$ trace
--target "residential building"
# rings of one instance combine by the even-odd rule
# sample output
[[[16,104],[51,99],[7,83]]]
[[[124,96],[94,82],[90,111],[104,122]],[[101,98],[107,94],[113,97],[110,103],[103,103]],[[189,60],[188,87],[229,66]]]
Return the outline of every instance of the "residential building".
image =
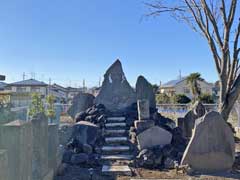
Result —
[[[59,85],[54,83],[53,85],[49,86],[49,94],[53,95],[55,98],[56,102],[61,103],[66,103],[67,101],[67,89]]]
[[[79,93],[82,92],[86,92],[87,90],[87,88],[78,88],[68,87],[66,88],[67,92],[67,102],[70,103],[71,103],[72,100],[74,96],[75,96]]]
[[[171,96],[175,94],[184,94],[190,98],[190,99],[193,98],[193,95],[190,87],[187,82],[187,77],[184,77],[176,80],[172,80],[160,86],[159,89],[160,93],[165,93],[170,96]],[[198,81],[199,86],[202,93],[206,93],[212,95],[213,93],[214,84],[206,82],[205,80],[201,81]]]
[[[45,99],[48,93],[48,84],[45,83],[34,79],[27,79],[29,80],[25,80],[8,84],[5,88],[7,90],[11,92],[11,103],[13,106],[14,107],[18,107],[29,106],[31,102],[31,97],[32,93],[38,93],[41,95],[42,99]]]

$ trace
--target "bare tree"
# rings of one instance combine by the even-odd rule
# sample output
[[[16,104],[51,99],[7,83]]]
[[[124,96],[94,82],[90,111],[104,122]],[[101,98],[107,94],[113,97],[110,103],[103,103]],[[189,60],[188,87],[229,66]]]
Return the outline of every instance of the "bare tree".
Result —
[[[152,0],[154,1],[144,3],[149,7],[150,12],[146,16],[158,16],[164,13],[169,13],[173,17],[178,20],[186,22],[193,30],[199,32],[207,41],[213,56],[219,78],[220,86],[219,111],[227,122],[227,120],[232,108],[240,93],[239,54],[240,50],[238,40],[239,42],[240,28],[240,17],[237,17],[238,0],[168,0]]]

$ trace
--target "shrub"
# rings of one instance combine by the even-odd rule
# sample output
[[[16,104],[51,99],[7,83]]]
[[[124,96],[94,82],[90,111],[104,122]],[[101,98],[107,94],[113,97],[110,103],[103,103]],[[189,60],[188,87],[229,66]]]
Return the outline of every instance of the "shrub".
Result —
[[[171,102],[175,104],[186,104],[192,101],[191,100],[191,99],[186,96],[187,95],[181,94],[177,94],[171,97]]]

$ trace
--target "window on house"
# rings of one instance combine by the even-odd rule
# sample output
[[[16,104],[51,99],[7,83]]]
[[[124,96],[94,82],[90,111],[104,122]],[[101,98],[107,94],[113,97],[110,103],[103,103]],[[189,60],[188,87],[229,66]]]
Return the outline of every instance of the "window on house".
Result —
[[[185,94],[189,94],[190,93],[190,89],[188,88],[184,88],[183,90]]]
[[[25,87],[17,87],[17,92],[27,92],[27,88]]]
[[[40,88],[38,87],[32,87],[32,92],[40,93]]]

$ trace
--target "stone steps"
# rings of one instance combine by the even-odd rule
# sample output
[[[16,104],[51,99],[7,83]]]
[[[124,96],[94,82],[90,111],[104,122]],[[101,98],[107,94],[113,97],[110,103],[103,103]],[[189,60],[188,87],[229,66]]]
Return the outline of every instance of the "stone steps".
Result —
[[[123,143],[127,143],[128,142],[128,138],[126,137],[106,137],[105,140],[106,143],[109,144]]]
[[[107,174],[112,173],[121,174],[129,176],[132,176],[132,172],[130,168],[128,167],[130,166],[123,166],[125,165],[120,166],[112,165],[103,165],[102,169],[102,173]]]
[[[123,146],[125,145],[119,146],[115,146],[117,145],[113,146],[103,146],[102,149],[103,152],[109,152],[107,153],[112,152],[114,153],[115,152],[125,152],[130,150],[130,147],[128,146]]]
[[[133,156],[131,155],[102,155],[101,158],[103,160],[111,160],[109,161],[114,160],[132,160],[133,158]]]
[[[122,122],[126,120],[126,117],[109,117],[108,116],[107,121],[116,122]]]
[[[105,136],[114,136],[112,137],[122,136],[128,132],[127,130],[123,129],[111,129],[113,130],[109,129],[111,130],[107,129],[105,130],[104,131]]]
[[[126,123],[106,123],[105,126],[107,128],[117,128],[121,127],[126,128],[127,124],[126,126]]]

